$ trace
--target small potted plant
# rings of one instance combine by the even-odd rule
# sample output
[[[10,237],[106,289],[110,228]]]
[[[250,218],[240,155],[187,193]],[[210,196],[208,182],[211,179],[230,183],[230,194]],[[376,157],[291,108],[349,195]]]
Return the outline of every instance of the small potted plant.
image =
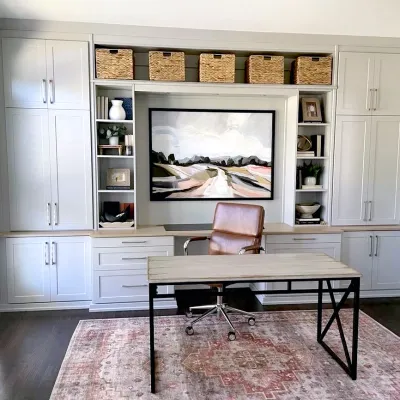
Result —
[[[106,130],[105,128],[100,128],[98,132],[99,136],[99,137],[104,138],[109,140],[109,145],[113,145],[114,146],[119,145],[119,137],[125,135],[126,130],[126,126],[122,125],[111,125],[113,126],[109,126]]]
[[[323,166],[322,165],[314,164],[311,162],[309,164],[305,163],[304,164],[302,170],[303,176],[305,177],[304,180],[304,184],[307,186],[312,186],[316,185],[323,170]]]

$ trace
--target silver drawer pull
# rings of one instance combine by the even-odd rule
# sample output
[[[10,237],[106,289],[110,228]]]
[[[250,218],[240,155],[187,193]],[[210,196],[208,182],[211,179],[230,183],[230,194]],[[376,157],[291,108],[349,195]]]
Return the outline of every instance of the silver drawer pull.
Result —
[[[304,241],[317,240],[316,238],[293,238],[294,241]]]
[[[122,257],[122,260],[143,260],[147,259],[146,255],[145,257]]]
[[[122,244],[132,244],[143,243],[147,243],[147,241],[122,241]]]
[[[137,287],[137,285],[121,285],[122,288],[132,288]]]

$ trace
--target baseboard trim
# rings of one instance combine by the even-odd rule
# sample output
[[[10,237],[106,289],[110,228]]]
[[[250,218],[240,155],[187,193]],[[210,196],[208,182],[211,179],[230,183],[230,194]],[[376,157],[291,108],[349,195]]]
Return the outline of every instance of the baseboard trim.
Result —
[[[117,303],[95,304],[90,304],[89,311],[92,312],[117,311],[123,311],[144,310],[148,310],[149,306],[148,302],[134,302],[130,303]],[[172,300],[159,300],[155,301],[154,305],[154,309],[177,309],[177,304],[175,299]]]
[[[0,312],[9,312],[32,311],[46,311],[57,310],[80,309],[88,309],[92,301],[78,301],[74,302],[61,302],[39,303],[35,303],[13,304],[0,304]]]

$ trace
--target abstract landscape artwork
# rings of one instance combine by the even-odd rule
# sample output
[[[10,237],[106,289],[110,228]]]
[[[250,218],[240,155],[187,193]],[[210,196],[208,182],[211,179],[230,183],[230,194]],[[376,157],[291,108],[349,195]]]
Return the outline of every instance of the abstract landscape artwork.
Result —
[[[273,199],[275,111],[197,110],[159,109],[150,109],[150,156],[151,200],[248,199]]]

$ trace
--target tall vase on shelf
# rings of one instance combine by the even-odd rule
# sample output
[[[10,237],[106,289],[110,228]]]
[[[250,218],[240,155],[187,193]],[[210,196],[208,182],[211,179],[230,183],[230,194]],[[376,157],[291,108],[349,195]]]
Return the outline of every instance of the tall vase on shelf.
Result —
[[[125,120],[126,116],[125,110],[124,110],[122,106],[123,102],[122,100],[111,100],[112,106],[110,109],[109,114],[109,118],[112,120]]]

